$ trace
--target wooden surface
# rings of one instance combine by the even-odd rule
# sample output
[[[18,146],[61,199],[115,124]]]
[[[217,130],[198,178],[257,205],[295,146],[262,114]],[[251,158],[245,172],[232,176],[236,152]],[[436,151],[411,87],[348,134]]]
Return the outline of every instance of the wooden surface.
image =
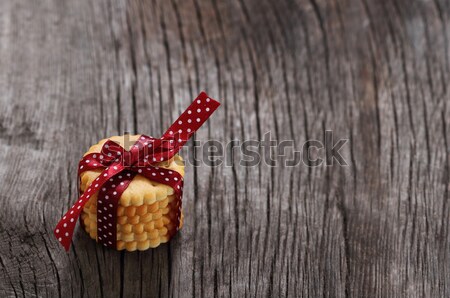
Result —
[[[450,115],[448,83],[450,74],[450,2],[443,0],[342,0],[224,1],[214,0],[30,1],[0,1],[0,297],[266,297],[270,296],[311,297],[450,297],[449,170]],[[303,164],[294,167],[259,165],[248,169],[239,165],[239,151],[234,155],[232,167],[188,167],[184,197],[185,225],[180,234],[168,244],[147,252],[125,253],[101,248],[78,228],[68,255],[55,240],[51,231],[65,210],[76,200],[76,165],[84,150],[100,139],[125,132],[160,135],[202,89],[222,102],[221,108],[195,138],[200,141],[260,140],[268,130],[276,140],[294,140],[297,151],[309,139],[323,140],[325,130],[333,130],[335,139],[350,139],[341,151],[349,166],[309,167]]]

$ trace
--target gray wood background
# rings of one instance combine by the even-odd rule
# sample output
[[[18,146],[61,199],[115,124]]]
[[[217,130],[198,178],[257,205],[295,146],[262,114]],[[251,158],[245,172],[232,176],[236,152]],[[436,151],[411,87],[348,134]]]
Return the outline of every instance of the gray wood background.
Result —
[[[445,0],[279,0],[202,0],[170,1],[130,0],[28,1],[0,1],[0,297],[282,297],[450,297],[449,213],[450,159],[449,143],[450,3]],[[145,252],[125,253],[101,248],[78,228],[69,254],[64,251],[51,234],[55,224],[76,198],[76,165],[84,150],[100,139],[125,132],[160,135],[202,89],[223,102],[220,109],[195,137],[199,140],[215,139],[225,144],[231,140],[261,140],[268,130],[276,140],[293,140],[298,151],[307,139],[323,140],[325,130],[333,130],[335,139],[350,139],[341,151],[349,166],[311,167],[301,164],[295,167],[259,165],[248,169],[239,165],[240,152],[235,153],[231,167],[188,166],[184,199],[185,227],[170,243]]]

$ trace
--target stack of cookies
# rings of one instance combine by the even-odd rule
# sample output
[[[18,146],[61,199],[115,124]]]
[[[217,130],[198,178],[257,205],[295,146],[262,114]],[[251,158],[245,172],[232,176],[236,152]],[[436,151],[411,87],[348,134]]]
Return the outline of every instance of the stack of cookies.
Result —
[[[122,194],[119,200],[117,211],[117,249],[120,250],[126,249],[128,251],[143,250],[156,247],[163,243],[168,242],[172,236],[176,233],[176,226],[177,209],[175,205],[175,198],[173,189],[169,186],[151,181],[141,175],[137,174],[130,183],[126,190]],[[91,238],[97,240],[97,197],[98,193],[92,195],[84,207],[81,217],[84,228]],[[184,177],[184,166],[182,158],[178,154],[169,160],[155,165],[156,166],[178,172]],[[101,170],[93,170],[83,172],[80,177],[80,191],[82,192],[89,187],[94,180],[100,175]],[[136,135],[132,136],[116,136],[108,139],[111,140],[118,143],[127,150],[128,150],[141,135]],[[85,155],[92,153],[100,153],[103,145],[107,140],[106,138],[97,144],[91,147]],[[183,217],[181,213],[180,228],[181,228]]]

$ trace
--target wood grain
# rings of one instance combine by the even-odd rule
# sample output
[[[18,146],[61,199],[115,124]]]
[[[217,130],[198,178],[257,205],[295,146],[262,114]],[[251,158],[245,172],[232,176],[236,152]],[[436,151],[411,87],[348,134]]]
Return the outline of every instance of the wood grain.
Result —
[[[30,1],[0,1],[0,297],[310,297],[450,297],[449,213],[450,161],[450,115],[448,85],[450,70],[450,2],[443,0],[412,1],[402,0],[334,0],[232,1],[204,0]],[[194,137],[202,141],[261,140],[268,131],[277,140],[293,140],[298,151],[307,140],[323,140],[325,130],[333,130],[335,139],[350,139],[341,151],[349,166],[269,166],[263,163],[251,168],[239,166],[240,151],[231,157],[232,165],[188,167],[186,175],[184,228],[170,243],[145,252],[123,253],[101,248],[79,228],[69,254],[64,252],[52,235],[53,226],[76,198],[76,164],[85,150],[100,139],[125,132],[160,135],[202,89],[222,101],[222,107]],[[201,154],[190,141],[187,152]]]

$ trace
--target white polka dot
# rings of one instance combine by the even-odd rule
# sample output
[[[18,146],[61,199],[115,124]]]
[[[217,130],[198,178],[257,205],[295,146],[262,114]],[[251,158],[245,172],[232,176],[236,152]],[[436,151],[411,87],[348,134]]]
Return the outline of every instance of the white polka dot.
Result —
[[[169,134],[172,135],[173,133],[173,131],[169,131]]]
[[[197,103],[200,104],[202,102],[199,100],[197,100]]]
[[[201,111],[201,109],[197,109],[197,112],[200,113]]]
[[[112,227],[112,224],[111,223],[107,224],[111,227]],[[110,235],[112,235],[111,232]]]
[[[124,185],[124,182],[121,182],[120,185]]]
[[[190,123],[193,121],[190,119],[187,120],[189,124]]]
[[[73,214],[74,212],[75,211],[71,211],[70,214]]]
[[[107,220],[107,217],[105,216],[102,218],[105,220]],[[104,226],[105,229],[108,227]]]
[[[121,153],[122,152],[117,152],[117,156],[118,154],[120,157]]]
[[[65,236],[68,237],[69,235],[68,231],[67,233],[66,231]]]
[[[113,169],[116,170],[117,170],[117,166],[114,166]]]
[[[80,209],[81,207],[82,206],[78,206],[77,209]]]
[[[210,110],[210,108],[206,108],[206,111],[209,112]]]
[[[100,200],[97,202],[100,204],[102,204],[102,201]]]
[[[98,187],[98,184],[95,184],[95,187]]]
[[[103,193],[105,190],[106,192],[106,188],[102,188]]]
[[[152,173],[152,176],[156,176],[156,173]]]
[[[179,119],[178,124],[180,124],[181,126],[182,122],[181,119],[180,121]]]
[[[113,155],[110,153],[107,154],[109,158],[110,157]]]
[[[105,199],[108,200],[109,198],[108,194],[107,196],[106,194]]]
[[[59,229],[56,229],[55,232],[58,233],[59,233]]]
[[[161,156],[160,161],[163,161],[165,159],[162,157]]]
[[[181,186],[177,185],[177,188],[180,189],[180,187]]]
[[[98,210],[98,213],[102,213],[102,210]]]
[[[112,242],[110,241],[107,242],[111,245],[112,245]]]
[[[97,221],[101,223],[103,221],[101,219],[97,219],[99,220]]]
[[[64,222],[63,227],[67,227],[67,223],[65,223]]]
[[[95,164],[94,162],[93,166],[97,166],[96,162]]]
[[[112,214],[109,214],[109,217],[112,217]]]
[[[210,98],[207,98],[206,101],[209,102],[210,102]]]
[[[101,240],[103,239],[99,236],[98,239]]]
[[[117,195],[117,192],[113,192],[113,195]]]
[[[168,171],[169,174],[173,174],[173,172],[172,171]]]
[[[180,135],[182,133],[182,129],[179,129],[178,133],[179,131]]]
[[[160,175],[164,175],[164,172],[160,172]]]
[[[190,114],[193,112],[190,110],[187,111],[189,115]]]
[[[138,173],[142,173],[142,169],[138,169]]]
[[[115,188],[117,186],[114,184],[112,184],[112,188]]]
[[[111,204],[108,205],[112,208],[114,206]]]
[[[199,118],[197,118],[196,121],[199,122],[202,120]]]
[[[99,179],[99,177],[98,177],[94,180],[98,181]]]
[[[110,178],[109,181],[112,182],[113,180],[113,178]]]
[[[83,166],[80,166],[80,169],[83,169]]]
[[[86,160],[86,163],[89,163],[90,161],[91,160]]]
[[[105,144],[105,148],[109,148],[109,145],[107,144]]]
[[[190,133],[191,131],[190,127],[189,129],[188,127],[187,132]]]
[[[152,146],[152,144],[149,144],[148,147],[151,148]]]
[[[184,141],[182,139],[178,139],[178,142],[182,143],[180,142]]]
[[[94,153],[93,158],[96,158],[98,156],[95,154]]]
[[[120,175],[117,177],[120,179],[122,179],[122,176]]]
[[[173,178],[175,179],[173,180],[178,181],[178,178],[176,177]]]
[[[107,173],[106,173],[102,176],[106,177],[107,175]]]
[[[98,231],[102,231],[102,229],[100,228],[98,228]],[[100,237],[99,238],[100,240]]]
[[[165,178],[165,181],[169,181],[169,178]]]
[[[112,236],[112,233],[111,232],[107,233],[111,236]],[[108,224],[111,225],[112,227],[112,224]]]
[[[156,159],[157,158],[153,157],[153,161],[156,161]]]
[[[129,177],[132,175],[129,173],[126,175]]]
[[[102,159],[103,159],[103,155],[100,155],[99,158]]]
[[[60,241],[61,243],[62,239],[61,237],[57,239],[59,240],[57,241]]]
[[[71,217],[70,222],[74,222],[74,219],[72,218]],[[79,205],[78,207],[80,207]]]

